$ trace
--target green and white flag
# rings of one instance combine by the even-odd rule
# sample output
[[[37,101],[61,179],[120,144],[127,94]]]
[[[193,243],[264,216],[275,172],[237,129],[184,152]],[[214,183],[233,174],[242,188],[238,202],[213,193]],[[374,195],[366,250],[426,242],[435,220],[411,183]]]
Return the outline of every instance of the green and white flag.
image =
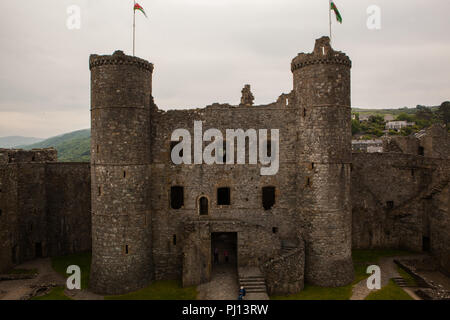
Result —
[[[334,2],[335,1],[331,1],[331,5],[330,10],[333,10],[336,16],[337,21],[340,23],[342,23],[343,20],[341,15],[337,7]]]

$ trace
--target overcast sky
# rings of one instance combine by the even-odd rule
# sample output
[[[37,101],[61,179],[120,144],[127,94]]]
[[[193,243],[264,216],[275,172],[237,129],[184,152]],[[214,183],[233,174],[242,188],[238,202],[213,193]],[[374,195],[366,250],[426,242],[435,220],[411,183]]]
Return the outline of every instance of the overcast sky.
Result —
[[[291,60],[300,52],[311,52],[315,39],[328,34],[328,0],[139,0],[150,18],[137,14],[137,55],[154,63],[153,95],[159,108],[164,109],[203,107],[215,102],[239,104],[241,88],[247,83],[251,84],[256,104],[265,104],[275,101],[279,95],[292,91]],[[33,1],[0,1],[0,136],[19,135],[45,138],[90,126],[90,76],[88,66],[89,53],[111,54],[118,48],[131,55],[132,45],[132,0],[41,0]],[[334,48],[347,53],[353,61],[352,78],[352,105],[356,107],[379,108],[425,105],[437,105],[450,98],[450,0],[335,0],[344,20],[339,26],[333,16]],[[371,4],[381,7],[381,30],[368,30],[366,23],[369,16],[366,11]],[[67,7],[74,4],[81,8],[81,30],[69,30],[66,25],[68,17]]]

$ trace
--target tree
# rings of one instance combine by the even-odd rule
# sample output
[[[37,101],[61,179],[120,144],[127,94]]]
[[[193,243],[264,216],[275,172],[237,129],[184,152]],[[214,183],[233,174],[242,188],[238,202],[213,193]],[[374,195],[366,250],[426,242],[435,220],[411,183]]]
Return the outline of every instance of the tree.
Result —
[[[439,117],[441,121],[449,127],[450,119],[450,102],[448,101],[442,103],[438,110]]]
[[[417,110],[416,115],[415,113],[417,119],[429,121],[432,120],[433,116],[433,113],[430,108],[429,108],[422,106],[418,105],[420,106],[417,106]]]
[[[351,123],[352,135],[354,135],[360,132],[361,131],[361,127],[360,123],[358,119],[353,119]]]
[[[407,114],[403,112],[399,114],[396,119],[397,121],[401,121],[414,122],[414,117],[411,115]]]

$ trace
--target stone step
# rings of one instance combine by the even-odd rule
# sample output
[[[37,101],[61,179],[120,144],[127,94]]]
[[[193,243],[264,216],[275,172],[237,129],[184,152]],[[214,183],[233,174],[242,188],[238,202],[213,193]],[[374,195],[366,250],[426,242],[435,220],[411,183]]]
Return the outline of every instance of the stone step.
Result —
[[[263,278],[259,279],[239,279],[239,282],[242,283],[265,283],[265,279]]]
[[[266,284],[264,283],[241,283],[239,284],[247,288],[253,287],[251,288],[258,287],[266,287]]]
[[[240,281],[241,284],[252,285],[265,285],[265,281],[264,280],[260,280],[258,281]]]
[[[240,277],[239,280],[242,281],[265,281],[265,278],[263,277]]]
[[[267,290],[265,289],[249,289],[247,290],[246,288],[246,293],[262,293],[267,294]]]

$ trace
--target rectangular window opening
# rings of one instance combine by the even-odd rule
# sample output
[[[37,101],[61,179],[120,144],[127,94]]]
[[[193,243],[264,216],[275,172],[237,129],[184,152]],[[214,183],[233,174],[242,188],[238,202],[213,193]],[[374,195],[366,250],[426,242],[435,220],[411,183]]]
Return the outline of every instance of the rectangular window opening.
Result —
[[[423,156],[424,156],[424,147],[420,146],[419,145],[418,151],[418,155]]]
[[[184,187],[180,186],[173,186],[172,188],[171,186],[170,196],[171,208],[174,209],[181,209],[184,205]]]
[[[275,204],[275,187],[269,186],[267,187],[263,187],[262,190],[262,200],[263,208],[266,210],[270,210]]]
[[[220,205],[230,205],[231,201],[230,192],[230,188],[228,187],[217,188],[217,204]]]
[[[176,246],[177,242],[177,236],[175,235],[173,235],[173,245]]]
[[[389,209],[393,209],[394,207],[394,201],[387,201],[386,203],[386,207]]]

